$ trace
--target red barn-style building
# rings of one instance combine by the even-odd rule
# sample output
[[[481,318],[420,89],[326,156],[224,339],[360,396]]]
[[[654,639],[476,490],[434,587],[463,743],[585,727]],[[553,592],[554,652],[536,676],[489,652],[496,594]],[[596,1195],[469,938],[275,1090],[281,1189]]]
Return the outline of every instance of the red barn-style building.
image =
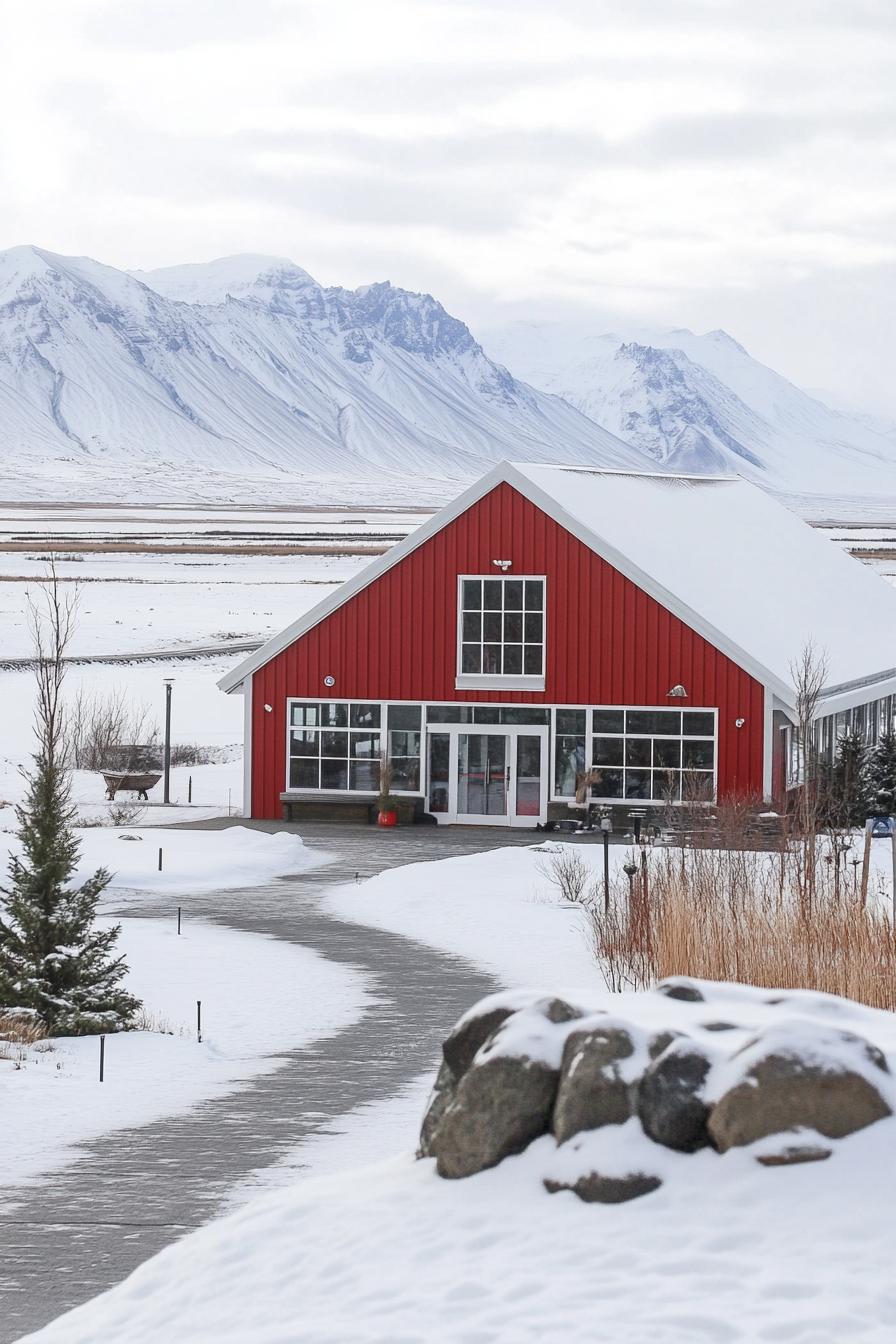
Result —
[[[710,799],[733,793],[779,799],[797,780],[795,663],[809,643],[825,662],[825,687],[816,709],[816,741],[829,756],[841,731],[857,727],[870,742],[893,723],[896,682],[896,591],[759,489],[736,477],[703,477],[504,463],[234,669],[219,685],[245,695],[245,814],[257,818],[296,816],[309,806],[374,803],[382,754],[391,759],[391,792],[440,822],[533,826],[574,806],[577,776],[593,768],[592,799],[599,804],[649,808],[694,795]]]

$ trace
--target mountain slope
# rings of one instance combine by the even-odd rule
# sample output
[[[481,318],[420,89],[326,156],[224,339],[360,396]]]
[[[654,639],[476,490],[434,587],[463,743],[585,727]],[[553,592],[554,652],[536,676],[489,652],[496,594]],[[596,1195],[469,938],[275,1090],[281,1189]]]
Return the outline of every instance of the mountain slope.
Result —
[[[786,493],[873,496],[881,491],[896,495],[896,443],[887,428],[864,417],[831,409],[756,360],[726,333],[717,330],[700,336],[684,329],[598,334],[552,323],[517,323],[487,333],[488,348],[536,386],[559,395],[593,419],[670,469],[697,471],[735,471],[768,488]]]
[[[228,258],[204,266],[172,268],[138,278],[87,259],[63,257],[34,248],[16,248],[0,255],[0,440],[7,498],[52,488],[102,487],[165,496],[270,493],[278,476],[402,483],[409,491],[420,481],[471,478],[502,456],[644,467],[643,458],[560,398],[530,389],[488,358],[467,329],[428,295],[410,294],[383,282],[356,290],[323,287],[293,263],[268,257]]]

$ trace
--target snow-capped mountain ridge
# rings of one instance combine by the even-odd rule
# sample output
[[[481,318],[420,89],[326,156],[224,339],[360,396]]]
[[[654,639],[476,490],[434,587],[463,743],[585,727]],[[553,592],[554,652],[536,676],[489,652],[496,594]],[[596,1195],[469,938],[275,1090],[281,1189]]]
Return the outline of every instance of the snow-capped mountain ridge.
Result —
[[[257,477],[298,476],[359,480],[397,477],[411,488],[415,479],[466,480],[503,456],[640,466],[642,457],[559,398],[532,390],[490,359],[466,327],[429,295],[411,294],[382,281],[353,291],[320,285],[303,269],[279,258],[229,258],[209,265],[130,275],[85,258],[61,257],[38,248],[17,248],[0,255],[0,437],[14,498],[22,477],[42,494],[41,478],[110,476],[124,481],[186,479],[200,491],[208,473],[233,473],[235,496]]]
[[[767,488],[787,494],[819,494],[873,497],[881,492],[896,497],[896,428],[833,409],[753,358],[741,344],[720,328],[700,335],[685,328],[662,330],[639,328],[595,334],[579,326],[544,323],[518,323],[486,333],[487,348],[535,386],[562,396],[579,410],[672,470],[736,471]]]
[[[40,497],[61,491],[79,498],[272,498],[305,480],[320,499],[337,482],[360,482],[359,497],[442,499],[501,458],[691,472],[739,472],[767,488],[789,495],[896,497],[896,429],[825,405],[761,364],[723,330],[697,335],[684,328],[596,334],[567,325],[526,323],[492,332],[483,344],[434,298],[379,281],[352,289],[324,285],[287,258],[247,255],[135,274],[27,245],[0,254],[0,432],[7,498]]]

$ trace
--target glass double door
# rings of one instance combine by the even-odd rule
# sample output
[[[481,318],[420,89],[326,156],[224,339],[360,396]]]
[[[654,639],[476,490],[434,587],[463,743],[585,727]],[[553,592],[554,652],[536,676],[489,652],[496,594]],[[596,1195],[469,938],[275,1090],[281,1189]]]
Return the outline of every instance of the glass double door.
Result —
[[[428,785],[429,809],[441,821],[481,824],[532,826],[546,818],[547,792],[547,728],[473,728],[465,726],[430,732],[428,740]]]

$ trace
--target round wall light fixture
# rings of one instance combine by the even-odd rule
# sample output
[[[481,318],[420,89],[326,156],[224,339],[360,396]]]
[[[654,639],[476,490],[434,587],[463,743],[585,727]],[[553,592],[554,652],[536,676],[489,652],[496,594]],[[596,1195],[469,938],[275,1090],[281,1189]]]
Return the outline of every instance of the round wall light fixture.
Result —
[[[326,675],[323,679],[324,685],[329,688],[335,686],[335,677],[331,675]]]
[[[739,729],[743,727],[745,723],[745,718],[739,716],[735,721],[735,726]]]

